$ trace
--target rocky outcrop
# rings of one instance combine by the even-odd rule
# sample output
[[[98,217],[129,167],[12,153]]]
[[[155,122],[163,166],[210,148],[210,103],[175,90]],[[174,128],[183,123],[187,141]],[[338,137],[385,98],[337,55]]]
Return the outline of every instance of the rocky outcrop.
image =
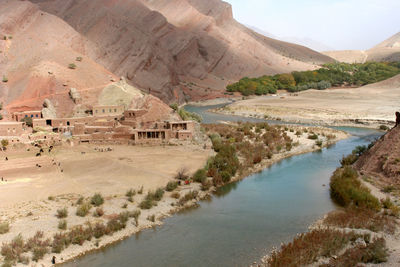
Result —
[[[42,113],[43,118],[48,119],[52,119],[57,118],[56,110],[54,106],[50,100],[49,99],[45,99],[43,104]]]
[[[383,179],[386,182],[391,184],[392,183],[400,185],[400,125],[392,129],[383,136],[376,142],[372,148],[371,148],[361,156],[355,164],[355,167],[364,174],[372,176]]]

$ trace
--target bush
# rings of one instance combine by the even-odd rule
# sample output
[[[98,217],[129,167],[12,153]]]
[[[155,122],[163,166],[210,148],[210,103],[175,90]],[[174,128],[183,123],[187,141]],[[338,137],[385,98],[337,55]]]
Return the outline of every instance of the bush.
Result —
[[[84,199],[82,196],[77,200],[76,205],[81,205],[83,203]]]
[[[71,69],[76,69],[77,66],[73,63],[72,63],[68,65],[68,68]]]
[[[323,143],[322,140],[316,140],[315,144],[319,147],[322,147]]]
[[[7,77],[3,75],[2,82],[7,83],[8,82],[8,78]]]
[[[21,119],[21,122],[24,122],[28,127],[32,127],[33,126],[33,122],[31,117],[23,117],[25,118]]]
[[[76,61],[80,62],[84,59],[82,57],[78,56],[77,58],[76,56]]]
[[[60,220],[58,224],[58,229],[62,230],[66,230],[67,228],[67,221],[65,220]]]
[[[127,197],[131,197],[135,196],[136,192],[134,189],[131,189],[127,191],[125,195]]]
[[[194,190],[195,191],[191,191],[187,193],[179,200],[179,204],[182,205],[183,205],[187,202],[194,199],[198,196],[198,191]]]
[[[90,212],[90,210],[92,207],[90,203],[85,203],[81,204],[81,205],[77,207],[76,214],[77,216],[84,217]]]
[[[178,111],[179,106],[177,105],[179,104],[174,103],[170,105],[170,108],[174,110],[174,111]]]
[[[7,222],[0,222],[0,234],[4,234],[9,232],[10,226],[9,228],[9,223]]]
[[[378,129],[380,130],[387,131],[389,130],[389,127],[385,125],[380,125]]]
[[[368,243],[366,247],[358,246],[351,248],[347,250],[335,260],[332,259],[330,263],[333,266],[358,266],[358,263],[370,263],[377,264],[382,263],[387,261],[388,251],[385,244],[385,240],[382,238],[376,238],[372,243]]]
[[[103,223],[97,222],[99,223],[96,223],[93,229],[93,236],[97,239],[98,239],[105,235],[109,233],[107,227]]]
[[[71,229],[68,234],[69,238],[70,239],[72,244],[78,245],[82,246],[85,241],[90,241],[93,235],[93,230],[91,226],[84,228],[84,227],[80,225],[81,226],[76,226]]]
[[[363,237],[362,235],[358,235],[353,232],[347,233],[340,231],[328,229],[316,229],[307,233],[298,235],[291,243],[282,245],[279,251],[273,251],[267,261],[268,266],[303,266],[311,264],[317,261],[319,257],[330,257],[335,255],[353,240],[355,240],[359,237]],[[340,267],[345,265],[336,265]]]
[[[206,175],[206,171],[204,169],[200,169],[198,170],[197,170],[193,176],[193,181],[199,183],[203,183],[205,182],[207,178]]]
[[[317,140],[318,139],[318,135],[316,134],[310,134],[308,137],[308,139],[313,140]]]
[[[65,208],[59,209],[58,208],[57,213],[56,217],[60,219],[62,218],[66,218],[68,215],[68,209],[64,207]]]
[[[187,180],[188,178],[187,172],[186,168],[181,168],[177,173],[175,177],[175,179],[182,180]]]
[[[141,211],[139,210],[134,210],[136,211],[132,211],[129,213],[129,217],[132,218],[134,218],[136,227],[139,226],[139,220],[138,220],[141,213]]]
[[[104,199],[100,193],[96,193],[91,199],[91,204],[97,207],[103,204],[104,203]]]
[[[148,220],[152,222],[155,222],[155,215],[150,215],[147,217],[147,221]]]
[[[202,117],[199,115],[198,114],[189,112],[182,108],[178,110],[178,113],[179,115],[184,121],[191,120],[201,123],[202,121]]]
[[[166,191],[171,192],[175,190],[178,186],[178,182],[172,181],[168,182],[168,183],[166,187]]]
[[[179,199],[180,197],[180,193],[178,192],[173,192],[171,195],[172,198]]]
[[[343,166],[345,167],[337,169],[331,178],[330,187],[330,193],[333,200],[340,205],[346,207],[352,205],[377,211],[380,211],[381,207],[379,200],[370,193],[369,189],[361,185],[361,183],[358,179],[358,174],[352,167],[348,166]]]
[[[71,241],[67,234],[65,233],[56,233],[53,237],[53,241],[51,245],[52,251],[54,253],[61,253],[64,249],[70,245]]]

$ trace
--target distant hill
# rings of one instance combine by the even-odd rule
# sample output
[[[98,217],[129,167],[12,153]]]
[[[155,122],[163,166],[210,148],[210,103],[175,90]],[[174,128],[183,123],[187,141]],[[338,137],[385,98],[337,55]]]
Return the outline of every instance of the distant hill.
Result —
[[[370,49],[365,51],[359,50],[331,51],[327,51],[322,53],[337,60],[342,62],[351,63],[363,63],[367,61],[376,61],[380,62],[387,61],[400,61],[400,32],[374,47]]]

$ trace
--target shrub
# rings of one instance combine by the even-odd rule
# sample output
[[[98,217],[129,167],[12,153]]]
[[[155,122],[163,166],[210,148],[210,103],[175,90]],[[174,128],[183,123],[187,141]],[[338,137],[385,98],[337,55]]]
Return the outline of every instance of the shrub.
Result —
[[[147,221],[148,220],[152,222],[155,222],[155,215],[150,215],[147,217]]]
[[[322,140],[316,140],[315,144],[319,147],[322,147],[323,143]]]
[[[178,107],[179,109],[178,104],[174,103],[170,105],[170,108],[174,110],[174,111],[178,111]]]
[[[142,209],[151,209],[154,205],[154,201],[146,198],[147,199],[144,199],[141,203],[140,201],[139,207]]]
[[[82,246],[85,241],[90,241],[92,237],[93,234],[93,230],[91,226],[84,228],[84,227],[80,225],[81,226],[76,226],[71,229],[68,234],[69,238],[70,239],[72,244],[74,244]]]
[[[385,125],[380,125],[378,129],[381,130],[385,131],[389,130],[389,127]]]
[[[283,244],[279,251],[273,251],[267,261],[268,266],[302,266],[311,264],[317,261],[319,257],[330,257],[337,254],[342,249],[352,240],[355,240],[359,237],[363,237],[362,235],[358,235],[353,232],[347,233],[341,231],[326,229],[316,229],[307,233],[298,235],[293,241],[288,244]]]
[[[179,203],[180,205],[184,205],[187,202],[194,199],[198,196],[198,191],[194,190],[195,191],[191,191],[187,193],[181,198],[180,197]]]
[[[1,139],[1,144],[2,148],[6,148],[9,144],[9,141],[5,139],[3,139],[2,141]]]
[[[356,154],[351,154],[345,157],[343,156],[342,160],[340,162],[342,166],[348,166],[353,164],[357,161],[358,157]]]
[[[126,204],[125,202],[122,206],[123,209],[126,209],[128,206],[127,202]]]
[[[104,203],[104,199],[100,193],[96,193],[91,199],[91,204],[97,207],[103,204]]]
[[[3,75],[2,82],[7,83],[8,82],[8,78],[7,77]]]
[[[135,225],[138,226],[139,226],[139,220],[138,220],[141,213],[141,211],[139,210],[134,210],[136,211],[132,211],[129,213],[129,217],[134,218],[135,222]]]
[[[76,204],[78,205],[81,205],[83,202],[84,198],[82,196],[77,200]]]
[[[178,186],[178,182],[173,181],[169,181],[171,182],[168,182],[166,187],[166,191],[171,192],[175,190]]]
[[[84,59],[82,57],[78,56],[77,58],[76,56],[76,61],[80,62]]]
[[[68,215],[68,210],[65,206],[64,208],[60,209],[57,210],[57,214],[56,217],[60,219],[62,218],[66,218]]]
[[[388,251],[385,244],[385,240],[382,238],[376,238],[372,243],[368,243],[366,247],[358,246],[351,248],[347,250],[335,260],[332,259],[330,263],[333,266],[358,266],[358,263],[370,263],[377,264],[382,263],[387,261]]]
[[[56,233],[53,237],[53,241],[51,245],[52,251],[54,253],[60,253],[67,247],[68,247],[71,242],[67,234],[65,233]]]
[[[105,235],[109,233],[107,227],[103,223],[97,222],[94,227],[93,230],[93,236],[97,239],[98,239]]]
[[[204,169],[200,169],[198,170],[197,170],[193,176],[193,181],[199,183],[203,183],[205,182],[207,178],[206,175],[206,171]]]
[[[0,234],[4,234],[9,232],[10,226],[9,228],[9,223],[7,222],[0,222]]]
[[[231,177],[230,173],[226,171],[222,171],[221,174],[220,173],[223,183],[227,183],[230,182],[231,178]]]
[[[180,197],[180,193],[178,192],[173,192],[171,195],[172,198],[179,199]]]
[[[122,213],[110,219],[107,223],[107,228],[109,232],[109,233],[113,233],[123,229],[126,227],[126,222],[128,221],[129,215],[129,214]]]
[[[87,203],[82,203],[81,205],[77,207],[76,214],[77,216],[84,217],[89,213],[91,208],[92,208],[91,204],[86,202]]]
[[[308,137],[308,139],[313,140],[317,140],[318,139],[318,135],[316,134],[310,134]]]
[[[337,169],[331,178],[330,187],[330,193],[333,200],[340,205],[346,207],[350,206],[352,204],[356,206],[373,210],[378,211],[382,208],[381,207],[379,200],[370,193],[369,189],[361,185],[361,183],[358,179],[358,174],[352,167],[348,166],[343,166],[345,167]]]
[[[187,180],[188,178],[187,172],[186,168],[181,168],[177,173],[175,177],[175,179],[182,180]]]
[[[64,220],[60,220],[58,224],[58,229],[62,230],[66,230],[67,228],[67,222],[64,218]]]
[[[133,189],[131,189],[127,191],[125,195],[127,197],[132,197],[136,195],[136,191]]]
[[[102,217],[104,215],[104,211],[103,208],[100,207],[96,208],[96,209],[93,214],[94,217]]]
[[[138,194],[142,194],[144,189],[142,185],[141,188],[138,190]]]
[[[73,63],[70,63],[68,66],[69,69],[76,69],[77,66]]]

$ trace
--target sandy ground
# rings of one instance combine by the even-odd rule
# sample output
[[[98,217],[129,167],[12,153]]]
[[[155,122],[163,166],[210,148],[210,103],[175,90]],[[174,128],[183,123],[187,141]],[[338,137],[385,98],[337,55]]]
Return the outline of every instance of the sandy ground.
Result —
[[[325,125],[341,125],[370,127],[375,128],[382,124],[389,124],[393,122],[395,118],[394,113],[400,109],[400,88],[399,84],[400,76],[396,76],[390,80],[378,84],[374,84],[359,88],[318,90],[309,90],[294,94],[283,92],[276,96],[270,96],[254,97],[250,99],[238,101],[215,111],[220,113],[275,119],[280,119],[284,121],[292,122],[313,123]]]
[[[87,222],[107,221],[108,216],[122,212],[135,210],[148,191],[166,185],[183,166],[191,173],[204,165],[206,161],[214,152],[197,145],[154,147],[128,146],[105,146],[83,145],[84,146],[55,148],[51,153],[46,152],[40,157],[35,156],[38,148],[32,148],[15,151],[1,152],[0,174],[8,181],[0,183],[0,221],[8,221],[10,225],[10,232],[0,236],[0,243],[11,241],[20,232],[26,240],[40,230],[45,232],[46,237],[51,237],[59,231],[57,227],[59,219],[55,216],[58,209],[66,207],[68,211],[68,229],[77,225],[83,225]],[[170,216],[183,207],[177,207],[177,199],[172,198],[171,193],[167,192],[157,206],[149,210],[142,210],[137,227],[131,220],[125,229],[110,236],[105,236],[98,240],[86,241],[83,246],[71,245],[60,254],[55,254],[58,262],[70,260],[89,251],[95,250],[122,239],[126,238],[143,229],[161,224],[163,218]],[[295,135],[296,131],[302,131],[306,128],[317,133],[325,146],[347,137],[347,133],[320,127],[289,126],[287,133],[298,144],[289,152],[283,152],[265,160],[233,179],[238,180],[244,178],[249,174],[259,171],[286,157],[319,149],[314,140],[308,139],[308,133],[304,132],[299,136]],[[87,217],[79,217],[75,215],[77,199],[81,196],[91,197],[95,192],[99,192],[106,198],[103,207],[106,215],[99,219],[92,215],[94,207]],[[206,196],[210,193],[201,191],[199,184],[182,185],[176,190],[182,196],[192,190],[199,190],[200,194],[197,200],[187,203],[192,206],[199,199]],[[139,189],[143,184],[145,192],[134,196],[133,203],[127,201],[125,194],[129,188]],[[47,254],[44,259],[36,263],[31,262],[29,266],[50,266],[51,258],[54,254]],[[151,222],[146,218],[150,215],[156,215],[156,222]],[[328,140],[327,135],[335,135],[334,139]],[[8,162],[3,159],[8,156]],[[55,198],[48,199],[49,195]],[[101,148],[104,152],[98,152]],[[125,209],[124,204],[128,205]]]
[[[72,193],[85,195],[89,192],[100,192],[106,195],[118,194],[132,187],[138,187],[143,185],[145,189],[152,189],[166,185],[168,181],[172,179],[179,169],[184,167],[192,172],[203,166],[212,151],[194,145],[184,146],[143,147],[139,146],[88,146],[70,147],[66,149],[57,149],[53,152],[47,153],[40,157],[35,157],[36,151],[0,152],[0,172],[2,177],[8,181],[0,184],[0,208],[3,210],[13,204],[21,202],[38,201],[53,196],[68,194]],[[106,150],[111,147],[111,152],[99,152],[100,149]],[[4,160],[7,155],[9,161]],[[35,165],[41,165],[41,169]]]

